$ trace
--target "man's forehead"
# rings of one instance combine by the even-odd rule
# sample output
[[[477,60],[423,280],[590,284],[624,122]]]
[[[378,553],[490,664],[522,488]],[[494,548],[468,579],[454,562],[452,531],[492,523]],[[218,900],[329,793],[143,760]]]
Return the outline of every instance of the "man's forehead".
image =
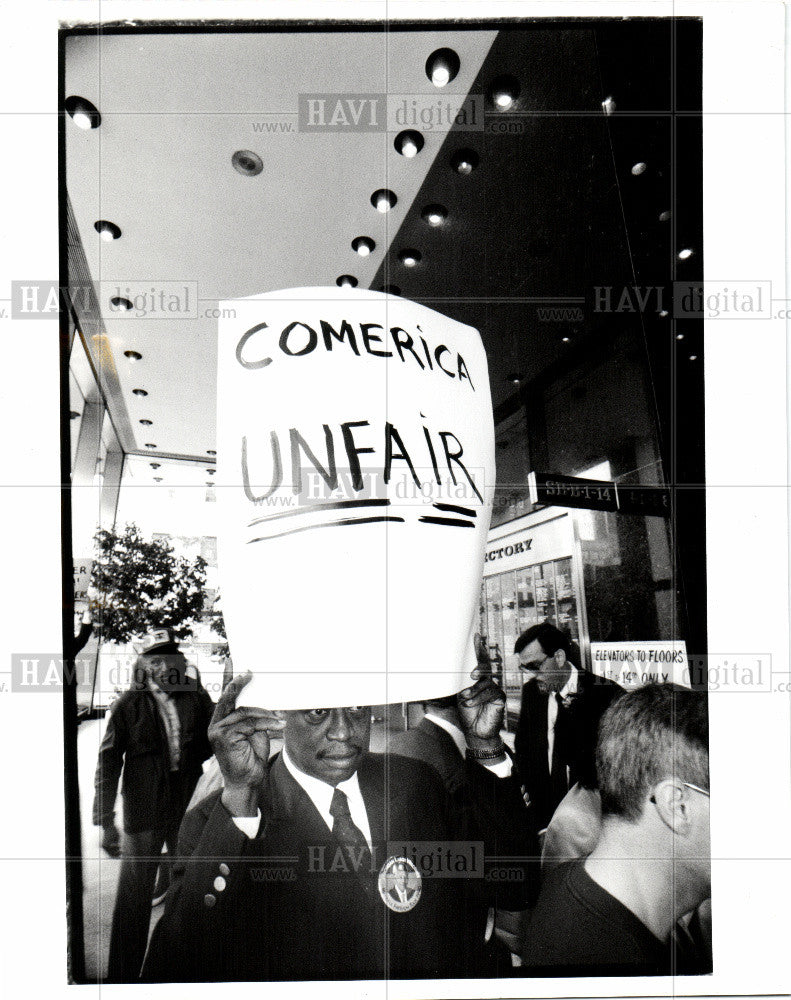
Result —
[[[521,651],[520,656],[523,662],[540,659],[544,659],[546,655],[543,650],[538,639],[534,639]]]

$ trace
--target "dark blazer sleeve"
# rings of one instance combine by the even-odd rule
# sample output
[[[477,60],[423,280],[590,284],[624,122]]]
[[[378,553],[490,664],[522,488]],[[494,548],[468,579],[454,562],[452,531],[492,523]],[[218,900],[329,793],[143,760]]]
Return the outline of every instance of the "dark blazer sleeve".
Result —
[[[93,824],[102,825],[113,819],[118,785],[123,766],[128,739],[128,728],[126,722],[126,700],[122,694],[111,709],[104,737],[100,746],[95,775],[95,794],[93,808]]]
[[[491,904],[503,909],[519,910],[533,903],[538,896],[540,875],[540,854],[535,821],[522,796],[518,774],[514,771],[509,777],[500,778],[469,756],[465,764],[465,778],[459,790],[452,795],[452,807],[467,839],[483,841],[486,861],[482,890]],[[506,878],[503,872],[505,868],[511,869]],[[495,876],[492,869],[498,869]]]
[[[141,978],[148,982],[177,982],[212,981],[222,976],[222,970],[227,967],[227,950],[231,944],[229,937],[237,913],[239,890],[248,870],[243,860],[248,839],[238,828],[220,800],[222,792],[218,790],[186,814],[180,828],[178,854],[163,916],[156,927],[150,943]]]

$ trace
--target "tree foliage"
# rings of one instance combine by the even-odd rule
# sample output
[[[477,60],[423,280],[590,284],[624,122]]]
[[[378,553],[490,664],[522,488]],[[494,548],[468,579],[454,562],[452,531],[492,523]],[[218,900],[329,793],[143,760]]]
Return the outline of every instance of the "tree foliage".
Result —
[[[123,531],[100,530],[95,536],[96,550],[92,573],[92,586],[97,595],[94,604],[94,621],[104,640],[121,643],[140,638],[154,628],[170,628],[177,639],[184,639],[203,615],[205,596],[206,562],[200,555],[191,560],[176,556],[172,547],[164,540],[146,540],[135,524],[127,524]]]

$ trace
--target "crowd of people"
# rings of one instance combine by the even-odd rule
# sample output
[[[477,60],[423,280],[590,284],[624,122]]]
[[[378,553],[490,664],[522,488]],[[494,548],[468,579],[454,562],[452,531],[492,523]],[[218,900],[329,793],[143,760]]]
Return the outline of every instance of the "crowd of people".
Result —
[[[506,696],[483,664],[458,695],[426,701],[419,725],[389,737],[385,754],[370,753],[371,711],[366,705],[283,711],[235,707],[250,675],[234,677],[214,705],[167,629],[145,638],[130,687],[111,709],[97,764],[94,822],[103,827],[103,848],[122,857],[110,944],[107,982],[181,982],[440,978],[526,976],[699,974],[711,970],[708,732],[705,694],[670,684],[651,684],[629,692],[583,668],[567,634],[545,621],[521,634],[514,649],[525,677],[513,752],[503,739]],[[151,905],[163,844],[168,847],[170,887],[150,941]],[[123,798],[123,836],[118,836],[114,813],[120,778]],[[204,762],[213,755],[214,777],[200,782]]]

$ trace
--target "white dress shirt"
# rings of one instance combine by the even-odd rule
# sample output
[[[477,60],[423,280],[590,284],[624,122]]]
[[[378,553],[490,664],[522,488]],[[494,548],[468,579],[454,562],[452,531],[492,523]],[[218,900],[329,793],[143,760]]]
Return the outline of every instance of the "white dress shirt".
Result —
[[[555,728],[558,712],[558,704],[553,692],[548,699],[547,714],[547,723],[548,767],[551,773],[555,734]],[[579,671],[574,665],[569,663],[570,669],[570,675],[566,683],[559,693],[561,700],[564,701],[569,697],[577,693]]]
[[[335,789],[333,786],[303,772],[292,762],[284,746],[282,751],[283,761],[288,771],[309,797],[331,832],[335,820],[329,811]],[[360,790],[358,776],[355,771],[352,777],[338,784],[337,788],[346,795],[352,820],[365,837],[368,847],[372,850],[371,831],[363,798]],[[259,809],[256,817],[233,817],[235,825],[251,840],[257,835],[261,814]]]

